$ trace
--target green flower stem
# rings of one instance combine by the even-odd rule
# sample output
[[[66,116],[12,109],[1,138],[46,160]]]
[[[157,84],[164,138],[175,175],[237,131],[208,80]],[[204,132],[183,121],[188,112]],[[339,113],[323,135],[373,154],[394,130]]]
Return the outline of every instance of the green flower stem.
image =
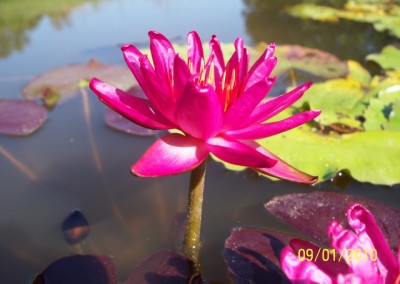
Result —
[[[199,265],[200,239],[200,235],[202,212],[203,197],[204,185],[206,169],[206,158],[197,168],[193,169],[191,173],[189,198],[188,202],[186,231],[184,244],[185,250],[186,255],[194,262],[198,269]]]

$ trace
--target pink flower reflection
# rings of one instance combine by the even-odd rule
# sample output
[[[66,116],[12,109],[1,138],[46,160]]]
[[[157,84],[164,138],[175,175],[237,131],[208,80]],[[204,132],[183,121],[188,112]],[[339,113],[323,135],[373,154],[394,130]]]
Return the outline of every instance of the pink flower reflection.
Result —
[[[383,233],[377,225],[374,218],[370,212],[360,204],[354,204],[347,210],[348,224],[354,230],[346,230],[336,221],[331,222],[328,228],[328,234],[332,241],[332,247],[335,249],[322,249],[306,241],[295,239],[290,242],[290,247],[286,247],[281,254],[281,263],[282,269],[288,278],[293,283],[359,283],[366,284],[372,283],[376,284],[385,283],[400,283],[399,261],[394,256]],[[332,254],[325,254],[330,251]]]
[[[126,62],[147,98],[134,97],[121,90],[95,78],[91,80],[90,87],[103,103],[132,121],[147,128],[160,130],[177,129],[183,133],[167,134],[154,143],[131,168],[133,174],[146,177],[176,174],[190,170],[198,166],[211,153],[220,159],[229,163],[253,168],[260,172],[280,178],[305,183],[313,183],[317,179],[292,167],[258,144],[255,140],[278,134],[310,121],[319,115],[320,111],[306,111],[276,122],[264,122],[296,102],[312,84],[306,83],[283,95],[266,102],[262,101],[276,80],[270,75],[278,59],[273,56],[275,45],[271,44],[249,70],[249,53],[243,45],[243,40],[239,37],[235,42],[235,51],[226,64],[218,38],[214,35],[210,41],[210,56],[205,59],[201,40],[196,32],[189,32],[187,39],[187,62],[176,52],[168,39],[160,33],[149,31],[152,62],[133,45],[125,45],[121,48]]]

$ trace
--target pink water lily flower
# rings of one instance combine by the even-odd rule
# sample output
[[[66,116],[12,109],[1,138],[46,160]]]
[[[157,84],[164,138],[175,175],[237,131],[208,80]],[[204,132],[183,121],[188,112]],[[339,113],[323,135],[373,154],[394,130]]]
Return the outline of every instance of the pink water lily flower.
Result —
[[[258,144],[255,140],[278,134],[310,121],[319,115],[320,111],[306,111],[276,122],[264,122],[296,102],[312,84],[306,83],[283,95],[263,103],[263,100],[275,81],[270,75],[278,60],[273,56],[275,45],[271,44],[249,70],[249,53],[243,45],[243,40],[239,37],[235,42],[235,51],[226,64],[219,40],[214,35],[210,41],[210,56],[205,60],[201,39],[196,32],[189,32],[187,39],[187,62],[176,52],[168,39],[159,32],[149,31],[152,62],[133,45],[125,45],[121,48],[126,62],[147,98],[134,97],[121,90],[95,78],[90,81],[90,87],[98,96],[102,102],[131,121],[148,128],[161,130],[178,129],[182,133],[170,133],[157,140],[131,168],[133,174],[146,177],[176,174],[190,170],[198,166],[211,153],[220,159],[229,163],[253,168],[260,172],[283,179],[306,183],[316,182],[316,177],[311,176],[292,167]]]
[[[308,242],[296,239],[292,240],[289,247],[284,248],[281,254],[281,263],[282,269],[288,278],[293,283],[313,283],[332,284],[336,283],[341,284],[347,283],[364,284],[368,283],[379,284],[400,284],[400,278],[399,261],[393,254],[384,235],[378,226],[372,214],[365,208],[362,205],[354,204],[347,210],[348,223],[352,230],[344,229],[338,222],[334,221],[329,225],[328,232],[331,239],[332,247],[336,250],[336,254],[326,254],[332,249],[322,249]],[[305,259],[301,253],[309,249],[309,260]]]

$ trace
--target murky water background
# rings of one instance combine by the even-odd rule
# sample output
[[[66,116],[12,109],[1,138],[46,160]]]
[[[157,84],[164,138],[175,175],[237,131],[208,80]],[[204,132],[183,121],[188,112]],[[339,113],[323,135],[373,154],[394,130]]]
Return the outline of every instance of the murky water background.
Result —
[[[185,211],[189,174],[161,178],[141,179],[130,175],[129,168],[156,138],[131,136],[111,129],[104,123],[104,107],[94,95],[90,96],[92,131],[100,158],[101,168],[96,168],[92,155],[88,129],[84,121],[82,98],[79,94],[59,105],[48,114],[49,119],[39,131],[26,138],[0,136],[0,145],[32,170],[38,179],[32,180],[18,170],[4,157],[0,155],[0,283],[29,283],[33,276],[57,258],[80,252],[93,254],[114,255],[120,281],[124,280],[140,261],[159,249],[173,247],[172,224],[177,213]],[[188,31],[197,30],[205,42],[214,33],[224,42],[233,42],[237,36],[242,36],[248,45],[264,40],[285,44],[299,44],[332,52],[342,59],[355,59],[364,63],[365,55],[377,51],[394,40],[389,35],[376,33],[371,26],[346,22],[336,26],[293,19],[283,14],[281,1],[231,0],[214,1],[152,0],[111,0],[83,4],[56,22],[45,16],[32,27],[22,28],[25,40],[20,49],[3,50],[0,60],[0,98],[20,98],[20,88],[34,76],[59,66],[74,63],[84,63],[93,58],[106,63],[124,63],[118,45],[130,42],[145,48],[148,44],[147,30],[158,30],[182,44]],[[285,182],[272,182],[249,171],[238,173],[226,171],[221,165],[209,160],[206,183],[203,224],[203,245],[202,258],[207,281],[215,280],[226,281],[226,271],[221,254],[225,240],[235,226],[255,227],[293,233],[294,231],[264,211],[263,204],[276,195],[317,190],[340,190],[328,182],[311,187]],[[68,245],[63,238],[61,223],[74,208],[79,208],[91,223],[91,233],[80,248]],[[399,185],[394,188],[351,182],[344,192],[371,198],[400,209]],[[9,46],[3,36],[0,45]],[[283,78],[281,89],[285,87]]]

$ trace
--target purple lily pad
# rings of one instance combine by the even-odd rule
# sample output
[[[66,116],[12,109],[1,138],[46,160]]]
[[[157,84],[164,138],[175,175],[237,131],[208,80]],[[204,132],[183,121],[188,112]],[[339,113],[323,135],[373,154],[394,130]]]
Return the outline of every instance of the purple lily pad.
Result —
[[[30,100],[42,99],[50,94],[56,94],[63,98],[74,94],[78,91],[80,81],[85,80],[89,81],[91,78],[95,77],[123,90],[127,90],[131,87],[136,84],[136,82],[131,72],[127,67],[118,65],[106,65],[96,60],[92,60],[85,64],[76,64],[63,66],[37,76],[24,86],[21,92],[23,97]]]
[[[361,197],[329,192],[315,192],[311,193],[301,193],[279,196],[275,197],[265,205],[266,210],[270,212],[301,232],[311,237],[328,247],[330,246],[330,239],[327,234],[328,225],[335,219],[346,228],[349,229],[347,222],[347,209],[351,204],[358,203],[370,210],[380,228],[385,235],[392,251],[397,255],[399,237],[400,235],[400,211],[383,204]]]
[[[147,136],[151,136],[156,135],[160,132],[157,130],[152,130],[141,126],[132,122],[109,108],[106,108],[105,113],[105,120],[107,125],[117,130],[130,134],[134,135]]]
[[[105,113],[105,120],[107,125],[115,129],[129,134],[143,136],[152,136],[157,135],[160,131],[156,130],[152,130],[138,125],[122,116],[116,112],[109,108],[106,108]],[[133,96],[143,98],[147,98],[143,91],[139,86],[132,86],[127,92]]]
[[[226,241],[223,255],[227,264],[229,274],[235,283],[290,283],[281,270],[280,265],[280,254],[282,249],[289,244],[289,242],[293,237],[256,229],[235,228]]]
[[[59,259],[52,263],[40,274],[34,280],[33,284],[43,284],[50,283],[67,284],[71,283],[100,284],[109,284],[118,283],[117,276],[113,259],[107,256],[89,255],[74,255]]]
[[[152,255],[138,265],[126,281],[125,284],[159,284],[157,283],[171,284],[202,283],[201,276],[193,272],[195,271],[193,262],[184,256],[171,251],[161,251]]]
[[[0,100],[0,134],[23,136],[30,135],[39,128],[40,128],[47,118],[47,112],[45,108],[37,104],[36,102],[20,100]]]

